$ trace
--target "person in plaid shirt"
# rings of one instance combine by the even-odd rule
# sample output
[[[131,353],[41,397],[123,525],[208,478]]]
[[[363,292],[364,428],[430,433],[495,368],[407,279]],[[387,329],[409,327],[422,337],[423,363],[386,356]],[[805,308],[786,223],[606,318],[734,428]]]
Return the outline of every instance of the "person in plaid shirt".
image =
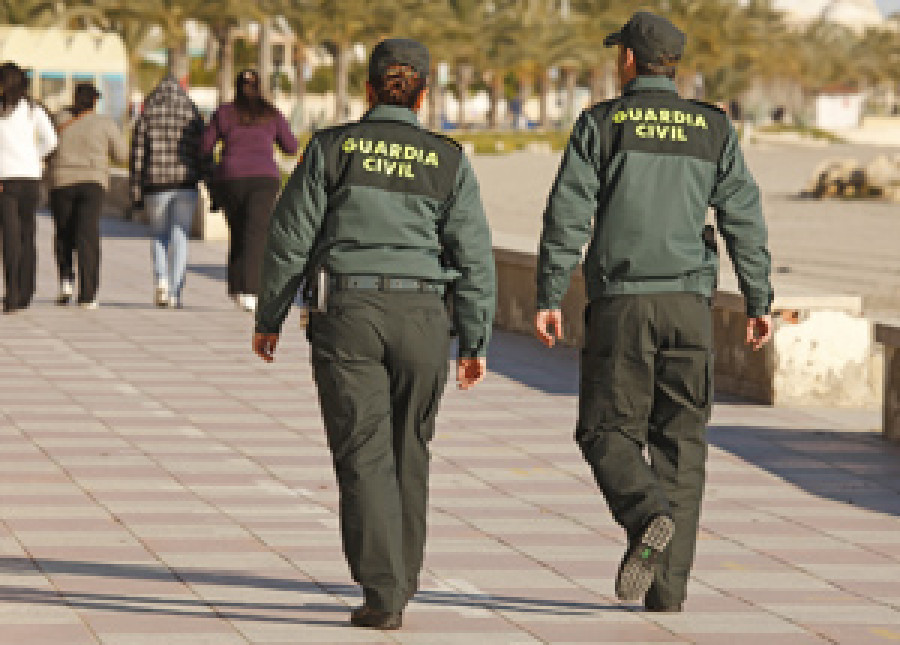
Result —
[[[155,302],[158,306],[180,308],[187,262],[187,242],[198,200],[197,186],[202,177],[204,165],[200,150],[200,139],[205,125],[198,109],[174,77],[166,76],[146,98],[142,113],[135,123],[131,147],[130,164],[131,197],[135,207],[144,207],[149,217],[153,234],[153,267],[156,283]]]

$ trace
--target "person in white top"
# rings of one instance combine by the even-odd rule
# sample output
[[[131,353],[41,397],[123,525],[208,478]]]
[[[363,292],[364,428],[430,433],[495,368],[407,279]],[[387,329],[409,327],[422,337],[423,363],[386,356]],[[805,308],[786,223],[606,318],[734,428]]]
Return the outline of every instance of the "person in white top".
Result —
[[[58,140],[48,113],[28,97],[28,79],[25,71],[12,63],[0,64],[0,220],[3,232],[3,256],[5,291],[3,313],[11,313],[29,306],[34,295],[36,270],[35,219],[39,196],[39,183],[42,173],[42,161],[56,146]]]

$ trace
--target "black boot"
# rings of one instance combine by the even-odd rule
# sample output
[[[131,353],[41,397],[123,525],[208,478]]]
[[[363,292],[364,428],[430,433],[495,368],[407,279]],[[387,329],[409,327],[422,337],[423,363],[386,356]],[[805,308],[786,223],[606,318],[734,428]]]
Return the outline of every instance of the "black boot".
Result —
[[[353,626],[360,627],[384,630],[394,630],[399,629],[402,625],[402,613],[383,612],[373,609],[366,605],[364,605],[352,611],[350,621]]]

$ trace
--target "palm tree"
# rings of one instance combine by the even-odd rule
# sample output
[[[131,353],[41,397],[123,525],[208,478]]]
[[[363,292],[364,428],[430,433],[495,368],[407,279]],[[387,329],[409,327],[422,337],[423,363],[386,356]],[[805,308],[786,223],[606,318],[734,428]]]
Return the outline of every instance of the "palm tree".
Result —
[[[37,25],[42,25],[52,19],[57,9],[58,3],[51,0],[0,0],[0,24]]]
[[[334,62],[335,94],[335,121],[339,122],[345,119],[349,111],[348,95],[349,75],[353,47],[357,44],[370,44],[380,36],[389,32],[394,22],[396,5],[385,0],[285,0],[280,10],[296,33],[305,35],[309,42],[323,43],[332,55]]]

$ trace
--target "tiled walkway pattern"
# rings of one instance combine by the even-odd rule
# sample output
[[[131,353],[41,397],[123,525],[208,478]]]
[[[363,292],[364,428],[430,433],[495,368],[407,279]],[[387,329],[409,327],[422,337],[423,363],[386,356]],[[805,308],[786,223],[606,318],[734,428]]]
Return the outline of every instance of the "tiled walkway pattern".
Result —
[[[0,321],[0,645],[202,645],[326,643],[491,644],[575,643],[864,644],[900,642],[900,451],[881,442],[874,415],[719,405],[710,434],[710,477],[697,565],[684,615],[648,615],[614,601],[612,579],[624,545],[573,442],[575,355],[565,350],[543,353],[529,339],[498,335],[489,380],[473,393],[449,392],[442,410],[434,453],[431,529],[423,590],[407,611],[405,630],[387,635],[343,626],[360,595],[349,579],[337,539],[336,493],[303,341],[292,316],[275,365],[266,366],[249,353],[250,318],[225,301],[221,245],[195,245],[184,311],[161,311],[150,307],[149,245],[140,228],[107,222],[101,310],[54,307],[47,220],[42,222],[39,302],[29,311]]]

